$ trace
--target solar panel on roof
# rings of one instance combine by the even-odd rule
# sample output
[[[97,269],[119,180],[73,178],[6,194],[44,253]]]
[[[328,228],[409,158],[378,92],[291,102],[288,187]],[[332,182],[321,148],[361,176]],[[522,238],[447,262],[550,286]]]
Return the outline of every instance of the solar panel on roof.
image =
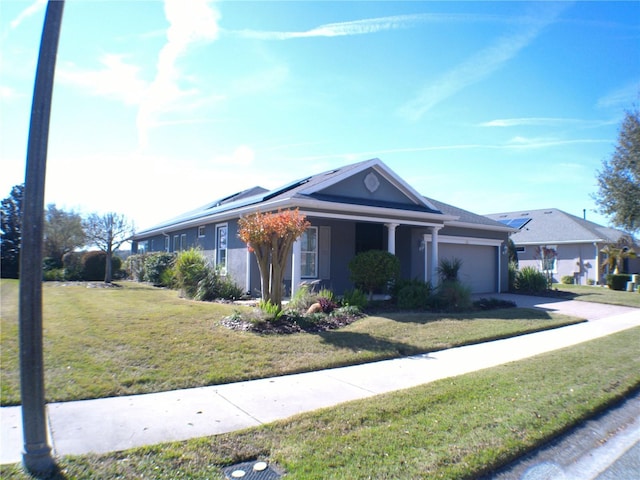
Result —
[[[510,219],[503,219],[497,220],[501,223],[502,223],[507,226],[514,228],[520,229],[526,225],[531,219],[529,218],[512,218]]]

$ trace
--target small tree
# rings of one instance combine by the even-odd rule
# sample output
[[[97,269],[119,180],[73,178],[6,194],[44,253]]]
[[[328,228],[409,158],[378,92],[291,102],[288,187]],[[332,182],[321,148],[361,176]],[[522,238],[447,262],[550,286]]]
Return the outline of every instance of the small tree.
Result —
[[[49,204],[45,212],[44,239],[44,257],[51,258],[55,268],[61,268],[63,264],[63,258],[65,254],[73,251],[78,247],[84,246],[85,240],[85,234],[82,227],[82,219],[80,215],[72,211],[68,212],[57,208],[55,204]]]
[[[600,252],[604,253],[607,257],[601,268],[602,268],[603,272],[606,267],[609,273],[617,274],[624,273],[624,260],[628,258],[637,258],[637,253],[632,249],[633,241],[631,237],[624,234],[616,243],[606,245]]]
[[[257,212],[239,219],[239,237],[256,256],[261,277],[261,297],[264,302],[269,302],[281,308],[283,293],[283,283],[285,267],[295,240],[300,237],[310,225],[305,216],[296,209],[267,213]]]
[[[350,277],[355,286],[369,292],[369,299],[371,300],[374,290],[379,289],[383,289],[398,279],[400,272],[400,261],[395,255],[389,252],[381,250],[369,250],[358,254],[350,261],[349,268],[351,273]]]
[[[13,187],[9,196],[2,200],[0,214],[1,212],[1,221],[0,225],[1,235],[0,251],[1,253],[0,265],[1,275],[4,278],[19,278],[19,254],[21,245],[22,233],[22,216],[24,192],[24,183]]]
[[[91,214],[83,223],[85,233],[90,244],[95,246],[106,253],[105,278],[105,283],[112,283],[112,257],[114,252],[134,234],[134,226],[128,221],[124,215],[111,212],[103,215]]]
[[[547,288],[550,288],[553,282],[553,271],[557,254],[557,252],[555,248],[544,246],[537,246],[534,251],[534,257],[540,261],[541,270],[547,278]]]

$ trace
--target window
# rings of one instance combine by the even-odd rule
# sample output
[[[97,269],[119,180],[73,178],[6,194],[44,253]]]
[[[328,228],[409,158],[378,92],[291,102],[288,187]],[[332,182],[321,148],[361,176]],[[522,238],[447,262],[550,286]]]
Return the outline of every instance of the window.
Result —
[[[228,227],[226,224],[216,226],[216,265],[220,270],[221,274],[226,274],[227,260],[227,241]]]
[[[167,236],[165,236],[165,250],[166,252],[170,252],[170,238],[167,234]]]
[[[187,235],[185,234],[181,234],[180,243],[180,250],[186,250],[187,246]]]
[[[198,229],[198,237],[200,238],[205,237],[205,226],[199,226]]]
[[[173,251],[175,252],[179,251],[180,248],[179,241],[180,238],[179,235],[174,235],[173,240]]]
[[[520,246],[522,247],[516,247],[516,252],[522,253],[526,252],[526,247],[524,247]]]
[[[309,227],[302,235],[300,238],[301,248],[301,278],[318,278],[318,231],[317,227]]]

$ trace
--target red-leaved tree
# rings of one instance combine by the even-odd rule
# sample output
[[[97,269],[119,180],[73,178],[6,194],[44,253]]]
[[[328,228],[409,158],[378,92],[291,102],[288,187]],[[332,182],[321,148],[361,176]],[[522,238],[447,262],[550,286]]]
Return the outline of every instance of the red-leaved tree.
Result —
[[[239,219],[239,237],[256,256],[261,276],[261,290],[262,300],[270,302],[280,308],[283,296],[283,282],[285,269],[293,244],[304,232],[310,225],[305,216],[296,209],[265,213],[257,212]]]

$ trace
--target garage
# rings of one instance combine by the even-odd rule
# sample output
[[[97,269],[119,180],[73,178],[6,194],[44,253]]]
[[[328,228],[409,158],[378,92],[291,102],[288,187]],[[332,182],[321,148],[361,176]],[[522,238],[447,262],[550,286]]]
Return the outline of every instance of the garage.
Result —
[[[497,291],[498,279],[498,263],[497,259],[498,253],[498,246],[488,245],[468,244],[478,242],[481,239],[467,239],[467,243],[463,245],[459,239],[454,240],[457,243],[449,243],[446,236],[441,236],[439,243],[439,258],[444,259],[458,258],[463,262],[459,274],[459,280],[464,284],[472,288],[472,293],[476,294],[485,293],[494,293]]]

